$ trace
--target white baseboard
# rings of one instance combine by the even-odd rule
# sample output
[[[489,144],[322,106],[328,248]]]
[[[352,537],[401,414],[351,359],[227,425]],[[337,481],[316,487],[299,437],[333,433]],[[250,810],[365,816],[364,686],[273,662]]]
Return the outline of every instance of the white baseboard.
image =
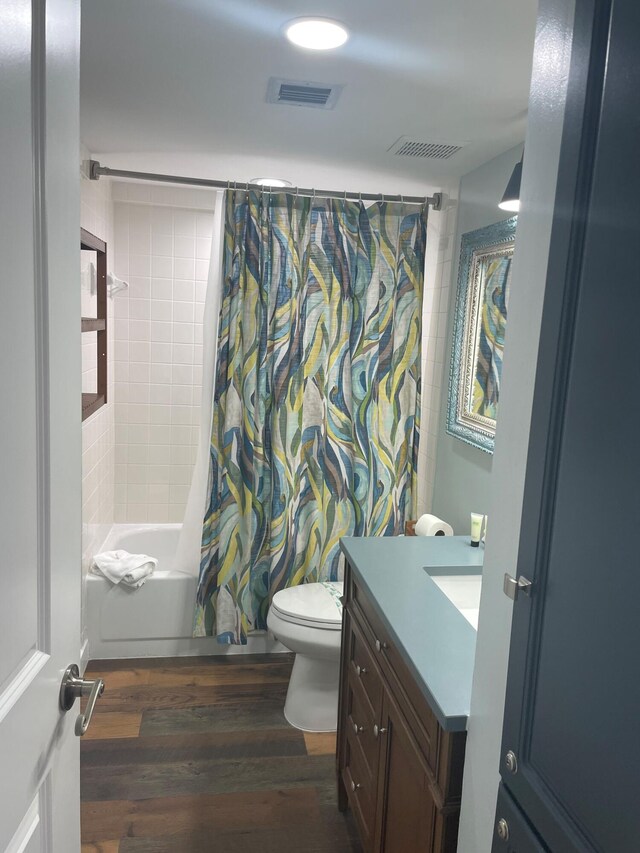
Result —
[[[278,653],[287,653],[291,651],[265,631],[249,635],[247,644],[243,646],[235,645],[219,644],[215,637],[117,640],[92,640],[90,652],[92,660],[137,658],[148,657],[215,656]]]

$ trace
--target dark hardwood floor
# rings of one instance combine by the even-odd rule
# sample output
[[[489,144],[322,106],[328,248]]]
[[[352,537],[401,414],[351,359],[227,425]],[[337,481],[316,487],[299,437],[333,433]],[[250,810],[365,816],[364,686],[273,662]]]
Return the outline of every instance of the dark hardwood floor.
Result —
[[[337,810],[335,776],[335,734],[305,734],[287,725],[282,712],[293,655],[239,656],[98,661],[90,663],[85,677],[103,676],[107,686],[81,745],[82,853],[270,853],[357,853],[361,851],[351,819]]]

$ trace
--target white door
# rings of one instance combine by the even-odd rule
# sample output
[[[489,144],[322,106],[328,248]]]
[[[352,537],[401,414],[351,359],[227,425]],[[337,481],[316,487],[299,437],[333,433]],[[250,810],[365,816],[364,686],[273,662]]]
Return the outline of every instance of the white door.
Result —
[[[79,0],[0,0],[0,704],[0,851],[63,853],[79,852],[79,741],[73,730],[80,703],[65,715],[59,708],[60,683],[67,665],[78,661],[80,632],[81,464],[79,305]]]

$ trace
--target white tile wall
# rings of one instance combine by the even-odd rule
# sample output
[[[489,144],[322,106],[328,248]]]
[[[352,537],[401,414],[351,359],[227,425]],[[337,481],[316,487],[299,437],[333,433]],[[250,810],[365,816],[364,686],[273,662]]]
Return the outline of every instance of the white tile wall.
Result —
[[[108,337],[108,375],[107,404],[82,423],[82,508],[83,520],[82,543],[82,576],[86,575],[93,555],[104,539],[114,517],[114,444],[115,440],[114,417],[114,327],[113,301],[108,299],[107,307]],[[113,231],[113,205],[111,195],[111,184],[108,180],[90,181],[87,176],[86,164],[90,154],[84,149],[82,153],[83,164],[81,171],[81,226],[107,243],[107,270],[112,271],[114,260]],[[96,334],[92,333],[82,335],[83,363],[82,390],[95,390],[97,377],[96,372]],[[83,281],[82,311],[91,311],[95,298],[90,298]],[[86,254],[83,262],[90,257]]]
[[[119,522],[182,522],[197,448],[202,376],[202,319],[211,246],[214,194],[210,192],[122,183],[114,184],[115,214],[115,274],[129,282],[129,289],[115,296],[115,520]]]
[[[434,486],[437,442],[440,419],[441,391],[443,383],[448,383],[449,353],[445,350],[449,304],[453,246],[455,242],[457,214],[457,189],[445,194],[445,205],[442,211],[429,213],[427,232],[427,250],[423,315],[422,362],[422,393],[421,432],[418,462],[418,516],[431,510]]]

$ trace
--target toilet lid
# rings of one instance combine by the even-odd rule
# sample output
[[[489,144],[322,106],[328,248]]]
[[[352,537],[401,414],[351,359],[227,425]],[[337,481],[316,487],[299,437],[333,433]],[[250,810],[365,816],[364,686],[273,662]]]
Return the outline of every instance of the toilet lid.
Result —
[[[341,629],[342,619],[342,605],[340,599],[343,592],[343,582],[324,582],[304,584],[284,589],[275,594],[272,603],[272,608],[285,620],[302,624],[309,624],[326,629]]]

